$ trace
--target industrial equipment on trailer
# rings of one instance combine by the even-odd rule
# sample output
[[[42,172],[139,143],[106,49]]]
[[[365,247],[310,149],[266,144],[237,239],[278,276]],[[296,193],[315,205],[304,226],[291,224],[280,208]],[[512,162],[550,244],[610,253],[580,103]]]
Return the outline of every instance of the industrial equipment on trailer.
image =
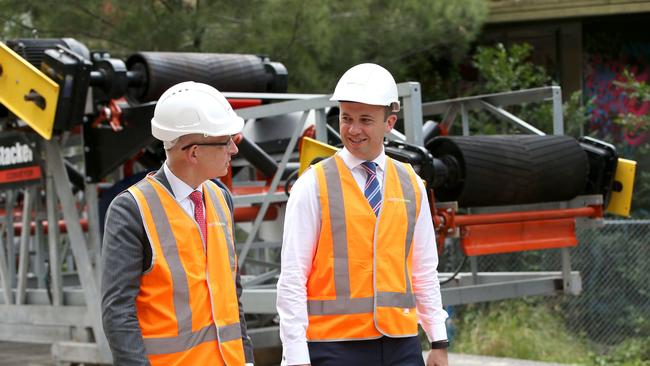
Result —
[[[239,145],[240,155],[223,181],[232,189],[235,206],[234,215],[238,228],[237,246],[244,283],[243,302],[257,349],[279,346],[275,307],[275,282],[278,276],[283,207],[293,178],[316,157],[331,154],[340,141],[334,126],[336,104],[324,95],[286,94],[288,73],[284,66],[265,57],[251,55],[150,52],[137,52],[123,61],[103,52],[91,52],[75,39],[19,39],[0,44],[0,187],[3,206],[0,241],[0,340],[53,343],[53,356],[58,362],[111,363],[111,356],[101,329],[98,284],[101,218],[111,198],[164,161],[163,146],[151,137],[149,124],[157,98],[170,86],[187,79],[207,83],[222,91],[246,123]],[[440,253],[447,238],[459,238],[464,255],[468,256],[562,247],[562,272],[524,273],[442,273],[444,304],[451,305],[531,295],[580,292],[580,274],[571,271],[568,247],[577,245],[575,223],[598,224],[606,210],[623,215],[629,213],[635,162],[619,159],[613,146],[587,137],[577,140],[563,135],[560,87],[547,87],[422,104],[418,82],[399,83],[398,87],[404,111],[400,115],[402,130],[393,132],[386,143],[386,154],[412,164],[427,184]],[[524,135],[469,136],[468,111],[480,109],[518,125]],[[505,110],[508,105],[547,101],[553,102],[553,135],[548,136]],[[459,114],[464,136],[449,136],[447,132]],[[440,123],[423,122],[423,117],[440,116]]]

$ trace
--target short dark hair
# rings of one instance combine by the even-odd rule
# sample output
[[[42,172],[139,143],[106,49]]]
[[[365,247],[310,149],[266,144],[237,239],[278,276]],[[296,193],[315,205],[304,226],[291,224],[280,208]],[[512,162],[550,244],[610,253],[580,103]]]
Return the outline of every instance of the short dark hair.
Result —
[[[384,120],[387,120],[390,115],[395,114],[397,113],[393,111],[393,106],[391,105],[384,107],[384,116],[385,114]]]

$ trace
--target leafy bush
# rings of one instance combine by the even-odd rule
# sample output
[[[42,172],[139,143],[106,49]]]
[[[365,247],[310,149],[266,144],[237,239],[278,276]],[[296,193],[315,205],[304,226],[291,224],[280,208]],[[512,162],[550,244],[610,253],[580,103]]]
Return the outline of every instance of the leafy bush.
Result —
[[[511,300],[507,301],[465,306],[460,312],[460,316],[456,326],[457,336],[452,343],[452,351],[454,352],[555,362],[572,363],[584,362],[588,359],[589,351],[583,340],[570,334],[565,328],[562,317],[557,308],[552,308],[544,304],[530,300]]]
[[[527,43],[513,45],[507,49],[503,44],[497,44],[489,47],[485,46],[478,47],[476,52],[472,59],[472,64],[477,70],[479,74],[479,83],[468,89],[467,94],[473,95],[495,93],[540,87],[555,84],[543,67],[534,64],[529,60],[534,48]],[[544,102],[509,106],[504,109],[548,134],[553,133],[552,103]],[[563,104],[564,116],[564,134],[576,137],[580,136],[588,118],[588,109],[591,101],[583,102],[582,93],[578,91],[569,96],[568,100]],[[470,129],[472,134],[512,134],[521,133],[521,129],[511,123],[505,123],[485,112],[471,113],[470,122]],[[460,134],[459,130],[454,133]]]
[[[628,340],[609,352],[604,356],[593,355],[589,364],[596,366],[650,366],[650,337],[642,339],[642,338]]]

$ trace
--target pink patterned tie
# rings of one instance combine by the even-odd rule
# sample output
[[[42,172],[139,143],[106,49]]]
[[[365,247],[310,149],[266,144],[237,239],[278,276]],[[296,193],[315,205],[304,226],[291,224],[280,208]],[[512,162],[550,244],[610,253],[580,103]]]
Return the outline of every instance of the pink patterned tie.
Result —
[[[204,240],[207,241],[207,229],[204,212],[203,203],[202,193],[196,190],[191,193],[189,197],[194,204],[194,216],[197,223],[198,223]]]

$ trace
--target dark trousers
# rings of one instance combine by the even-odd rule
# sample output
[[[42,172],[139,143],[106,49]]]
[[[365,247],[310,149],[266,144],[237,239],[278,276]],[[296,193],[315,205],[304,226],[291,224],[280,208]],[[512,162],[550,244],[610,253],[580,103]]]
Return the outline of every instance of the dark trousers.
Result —
[[[308,342],[311,366],[424,366],[424,362],[419,337],[396,338],[383,337],[373,340],[329,342]]]

